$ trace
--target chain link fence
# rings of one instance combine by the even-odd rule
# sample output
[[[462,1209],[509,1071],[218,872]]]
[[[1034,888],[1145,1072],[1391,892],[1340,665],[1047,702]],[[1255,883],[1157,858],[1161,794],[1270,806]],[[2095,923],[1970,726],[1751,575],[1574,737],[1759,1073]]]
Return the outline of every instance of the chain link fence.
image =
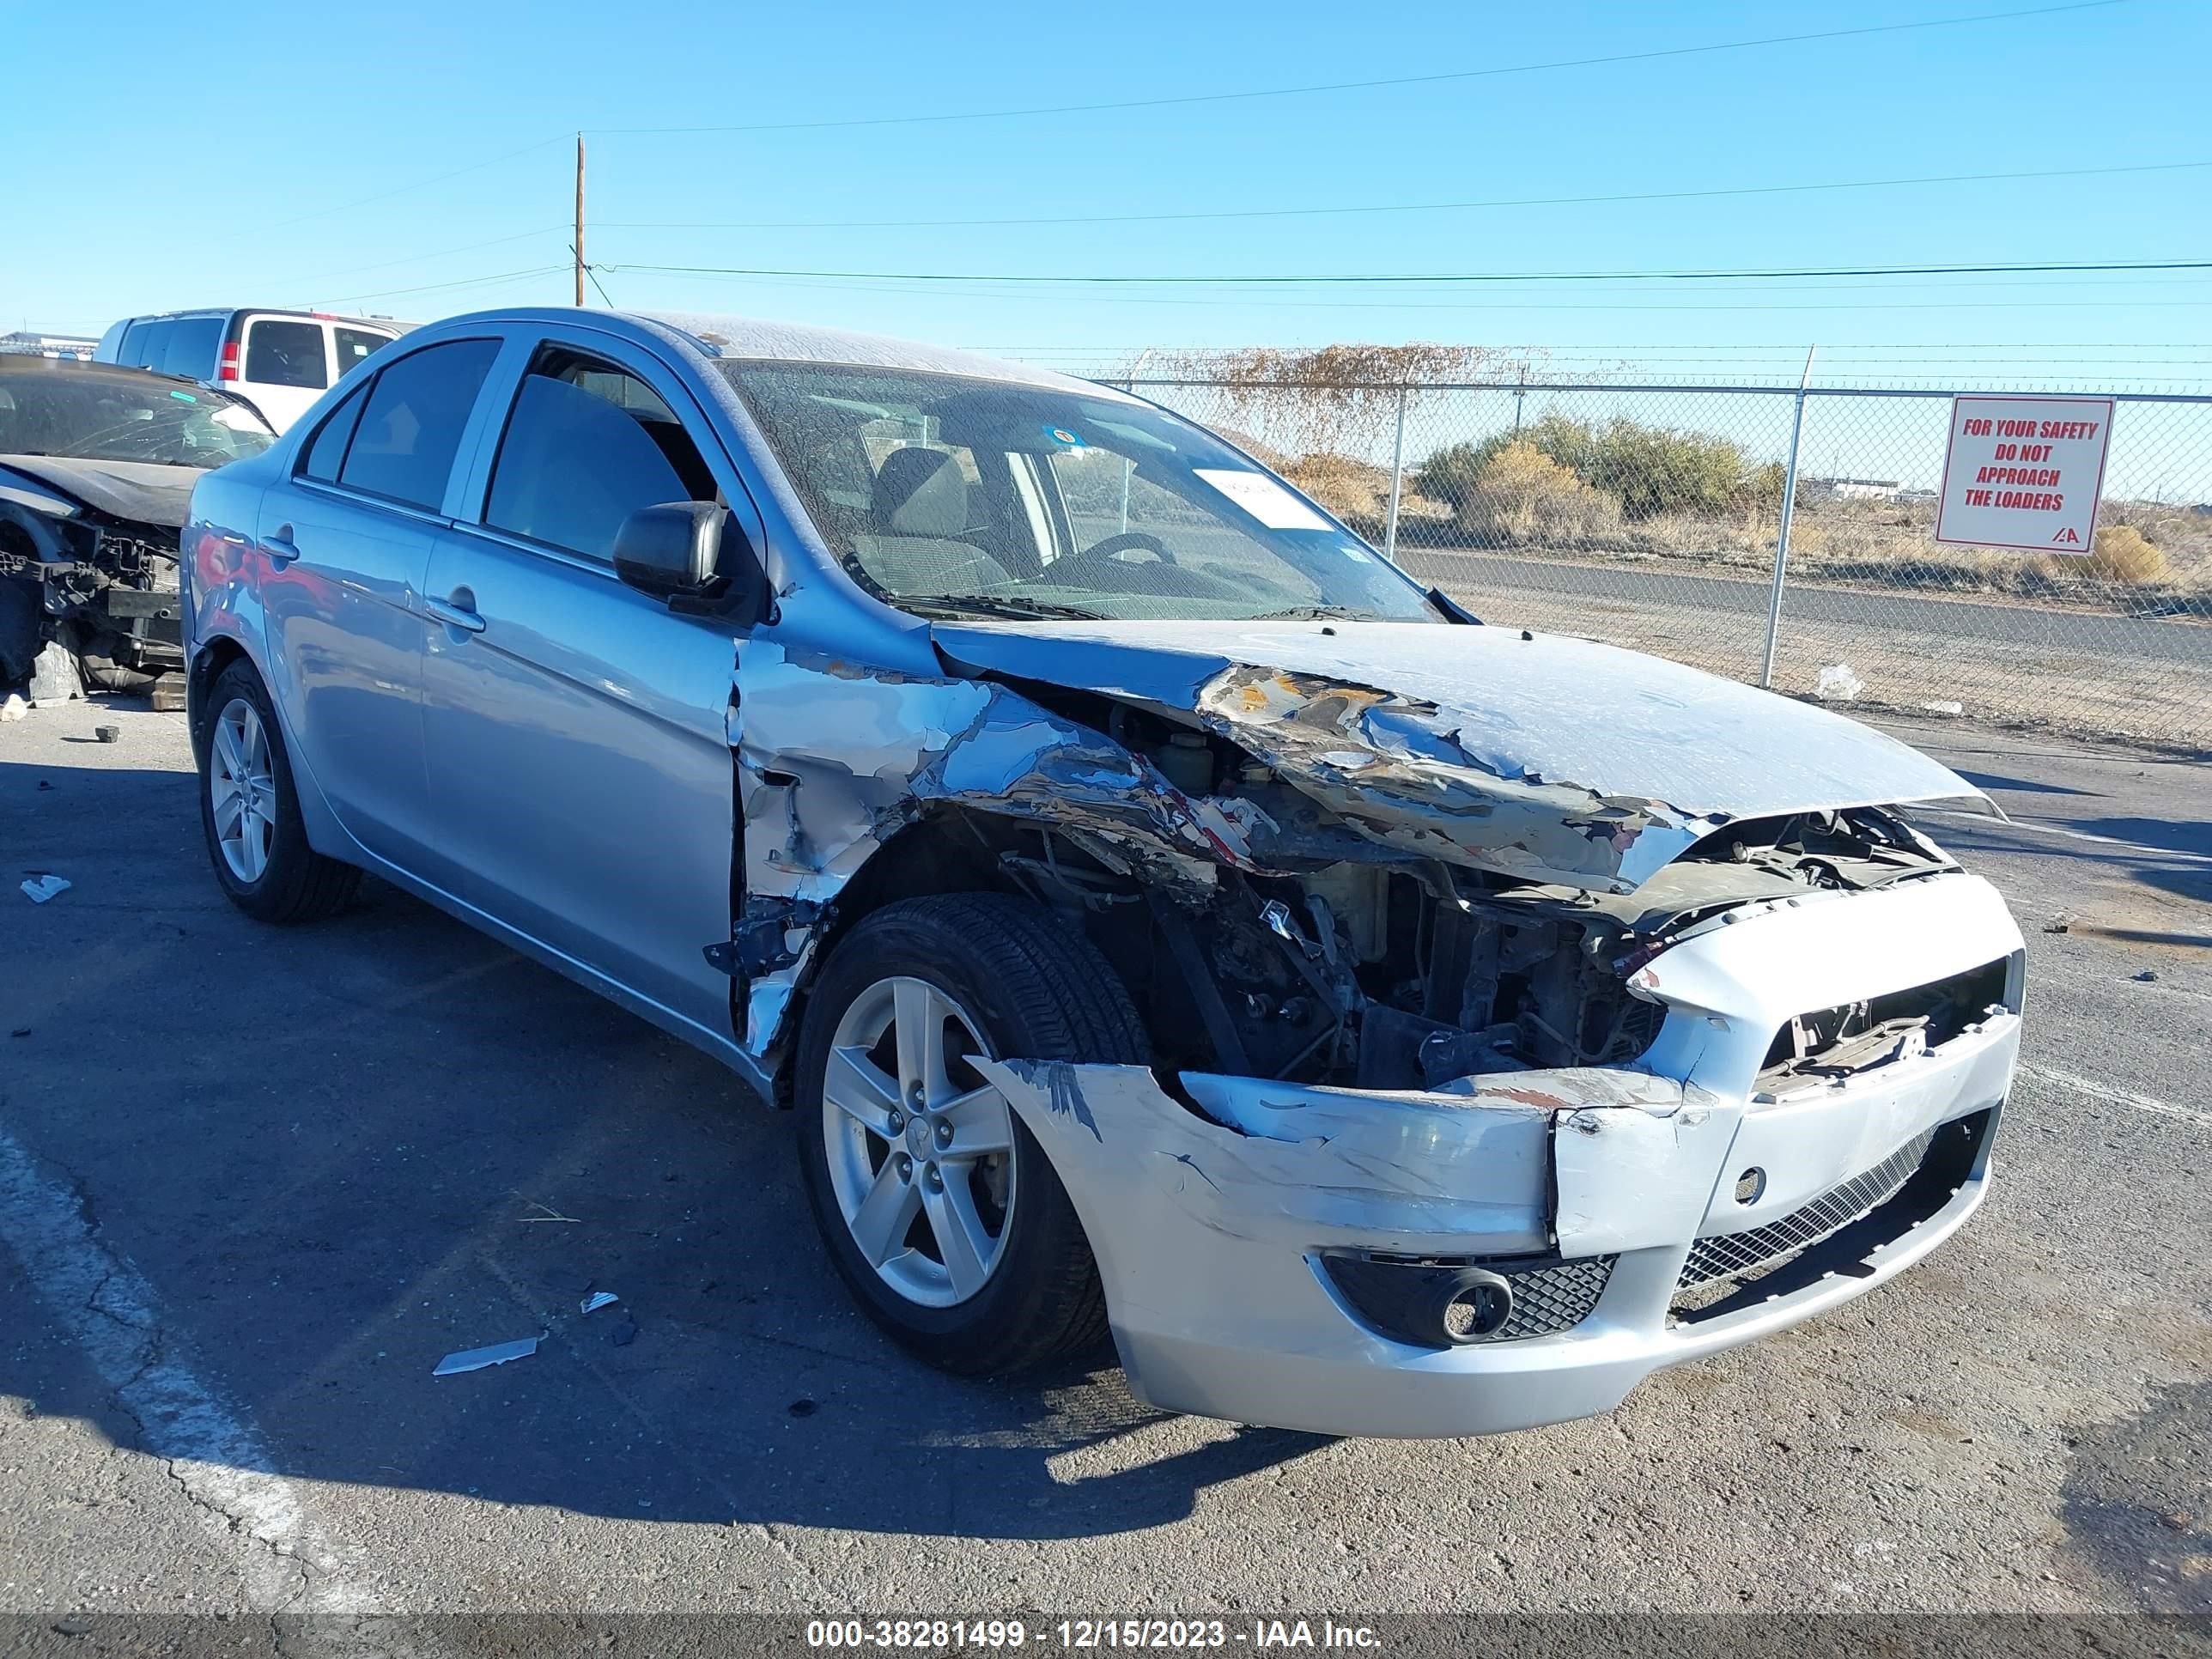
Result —
[[[1437,585],[1491,621],[1611,641],[1785,692],[1915,714],[1957,715],[2193,752],[2212,751],[2212,398],[2118,393],[2094,547],[2078,556],[1940,545],[1932,539],[1953,390],[1540,383],[1400,386],[1139,379],[1121,383],[1225,434],[1291,478],[1422,580]],[[1784,554],[1784,483],[1795,473]]]

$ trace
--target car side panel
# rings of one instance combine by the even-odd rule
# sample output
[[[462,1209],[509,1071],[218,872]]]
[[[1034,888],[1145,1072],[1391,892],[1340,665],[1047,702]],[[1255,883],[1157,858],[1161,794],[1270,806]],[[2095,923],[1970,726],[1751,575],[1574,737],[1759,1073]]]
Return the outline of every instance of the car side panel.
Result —
[[[362,848],[405,864],[435,839],[422,761],[421,657],[431,623],[421,604],[422,585],[440,522],[431,516],[366,501],[295,479],[272,487],[262,502],[255,545],[245,554],[267,639],[264,673],[299,754],[314,773],[339,823]],[[289,542],[299,557],[287,561],[279,551]]]
[[[433,557],[430,592],[442,600],[465,599],[483,629],[434,626],[424,660],[426,741],[431,797],[440,817],[442,878],[462,898],[722,1036],[730,1030],[730,980],[701,953],[728,935],[735,793],[725,718],[736,651],[729,627],[714,618],[684,617],[586,564],[459,526],[441,538]]]

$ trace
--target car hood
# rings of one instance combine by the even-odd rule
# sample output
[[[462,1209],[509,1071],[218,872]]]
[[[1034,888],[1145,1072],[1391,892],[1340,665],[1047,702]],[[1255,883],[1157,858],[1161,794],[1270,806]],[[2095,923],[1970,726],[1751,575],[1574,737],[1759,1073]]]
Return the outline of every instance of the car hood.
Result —
[[[1901,742],[1830,712],[1638,653],[1587,641],[1492,627],[1369,623],[1054,622],[935,624],[939,652],[962,671],[1095,690],[1187,713],[1262,761],[1373,842],[1518,878],[1629,892],[1712,830],[1735,819],[1979,795],[1963,778]]]
[[[178,530],[187,521],[191,489],[204,474],[204,469],[186,465],[23,454],[0,454],[0,477],[10,471],[113,516]]]

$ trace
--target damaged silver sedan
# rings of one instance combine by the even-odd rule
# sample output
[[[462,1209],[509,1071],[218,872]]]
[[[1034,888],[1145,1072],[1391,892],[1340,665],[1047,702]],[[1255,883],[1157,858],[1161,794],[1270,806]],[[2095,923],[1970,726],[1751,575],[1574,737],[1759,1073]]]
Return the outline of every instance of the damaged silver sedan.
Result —
[[[1608,1410],[1650,1371],[1784,1328],[1871,1289],[1937,1246],[1978,1204],[2021,1034],[2022,942],[2000,898],[1905,820],[1899,807],[1975,792],[1903,744],[1824,712],[1608,646],[1478,624],[1231,446],[1130,395],[1018,366],[868,337],[713,318],[494,313],[424,328],[353,373],[268,453],[204,480],[186,532],[186,647],[204,821],[216,879],[244,909],[273,921],[331,915],[372,870],[711,1052],[793,1115],[802,1174],[837,1270],[886,1331],[939,1365],[991,1373],[1115,1342],[1135,1390],[1162,1407],[1324,1432],[1436,1437],[1515,1429]]]

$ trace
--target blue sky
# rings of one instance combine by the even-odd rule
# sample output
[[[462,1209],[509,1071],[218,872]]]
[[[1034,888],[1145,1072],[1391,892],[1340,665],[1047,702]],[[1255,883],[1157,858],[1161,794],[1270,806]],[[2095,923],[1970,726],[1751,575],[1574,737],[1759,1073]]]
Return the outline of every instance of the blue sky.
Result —
[[[727,6],[605,7],[538,0],[529,5],[39,7],[10,21],[10,57],[52,68],[12,77],[0,125],[13,234],[0,244],[0,320],[93,333],[120,314],[204,303],[309,303],[422,319],[489,304],[568,299],[567,248],[574,129],[589,132],[589,252],[620,305],[745,312],[907,334],[1105,370],[1146,348],[1423,339],[1547,347],[1567,366],[1617,358],[1691,377],[1791,368],[1816,339],[1832,374],[1946,376],[1968,365],[2065,365],[2068,377],[2153,387],[2206,380],[2212,273],[1694,284],[1064,289],[849,280],[685,277],[619,268],[674,264],[848,271],[1193,276],[1565,270],[2201,257],[2212,168],[1687,199],[1173,222],[883,226],[881,221],[1072,218],[1753,189],[1920,176],[2212,163],[2203,82],[2212,12],[2201,0],[2142,0],[2008,20],[1390,88],[1010,118],[732,133],[650,133],[621,129],[823,122],[1218,93],[1486,69],[2027,9],[2034,0],[1820,0],[1820,3],[1266,4]]]

